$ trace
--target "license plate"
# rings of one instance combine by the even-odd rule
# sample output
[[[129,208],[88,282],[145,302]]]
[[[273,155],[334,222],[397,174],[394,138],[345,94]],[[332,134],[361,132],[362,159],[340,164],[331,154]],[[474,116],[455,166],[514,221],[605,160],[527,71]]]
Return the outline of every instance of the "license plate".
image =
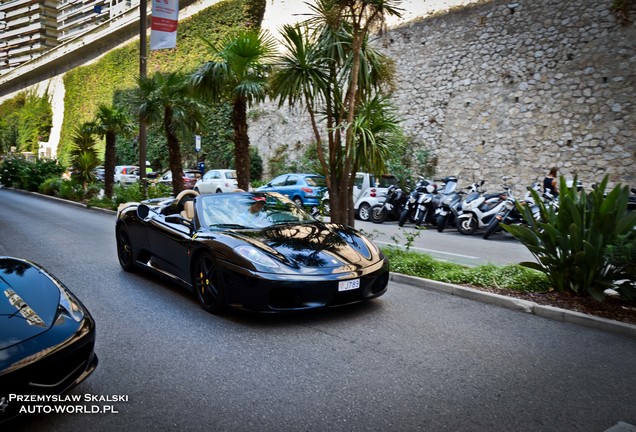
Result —
[[[339,292],[351,290],[356,289],[360,287],[360,280],[358,279],[352,279],[354,280],[340,281],[338,285],[338,290]]]

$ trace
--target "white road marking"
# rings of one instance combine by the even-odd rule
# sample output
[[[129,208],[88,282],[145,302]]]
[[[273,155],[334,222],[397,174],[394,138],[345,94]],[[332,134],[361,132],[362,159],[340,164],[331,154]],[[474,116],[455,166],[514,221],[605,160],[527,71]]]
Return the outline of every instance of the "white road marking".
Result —
[[[411,246],[410,249],[426,252],[453,256],[465,258],[470,259],[479,259],[479,257],[472,256],[454,253],[446,252],[442,251]],[[391,243],[383,241],[378,240],[374,240],[374,243],[396,246],[395,243]],[[398,247],[404,248],[404,246],[398,245]]]

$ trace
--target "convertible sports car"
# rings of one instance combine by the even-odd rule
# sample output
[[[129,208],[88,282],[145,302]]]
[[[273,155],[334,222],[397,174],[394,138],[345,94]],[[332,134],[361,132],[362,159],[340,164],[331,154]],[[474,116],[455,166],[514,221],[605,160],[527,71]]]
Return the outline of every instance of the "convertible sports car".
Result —
[[[94,353],[95,333],[95,322],[81,302],[55,277],[34,263],[20,259],[0,256],[0,423],[19,414],[21,403],[15,401],[15,395],[57,395],[67,391],[87,378],[96,368],[98,361]]]
[[[242,309],[270,312],[294,311],[353,303],[378,297],[386,292],[389,277],[388,261],[374,244],[354,229],[346,226],[319,222],[286,197],[274,192],[237,193],[201,195],[194,191],[186,190],[173,199],[124,204],[120,206],[116,223],[116,237],[119,262],[125,271],[144,268],[164,276],[193,291],[202,308],[215,314],[227,306]]]

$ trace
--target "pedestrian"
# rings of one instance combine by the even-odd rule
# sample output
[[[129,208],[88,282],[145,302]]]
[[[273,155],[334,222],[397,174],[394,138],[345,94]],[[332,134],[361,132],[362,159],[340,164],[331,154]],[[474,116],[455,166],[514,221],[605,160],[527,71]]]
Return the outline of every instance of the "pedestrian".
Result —
[[[544,194],[548,194],[555,198],[558,197],[559,193],[557,185],[557,179],[558,167],[552,167],[549,172],[549,173],[544,179],[543,184],[543,188]]]

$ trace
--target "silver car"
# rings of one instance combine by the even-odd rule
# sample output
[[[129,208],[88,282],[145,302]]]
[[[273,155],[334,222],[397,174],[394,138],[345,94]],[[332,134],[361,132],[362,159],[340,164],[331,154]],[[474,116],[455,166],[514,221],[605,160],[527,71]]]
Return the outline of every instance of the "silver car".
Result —
[[[235,170],[227,169],[217,169],[206,172],[204,176],[195,183],[194,190],[201,194],[216,193],[226,193],[235,191],[238,187],[236,172]]]

